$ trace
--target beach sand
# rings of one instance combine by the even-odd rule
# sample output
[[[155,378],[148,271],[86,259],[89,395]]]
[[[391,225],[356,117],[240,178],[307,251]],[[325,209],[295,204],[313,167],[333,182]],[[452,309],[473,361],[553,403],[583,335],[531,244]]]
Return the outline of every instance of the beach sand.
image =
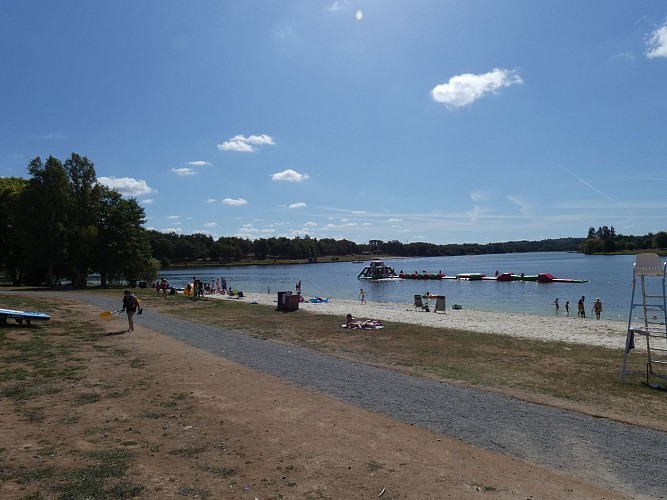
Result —
[[[449,304],[445,314],[432,312],[435,300],[431,300],[431,312],[424,312],[415,309],[412,303],[369,302],[362,304],[358,301],[333,298],[329,298],[328,302],[316,303],[305,301],[300,304],[300,311],[336,316],[340,324],[345,323],[346,314],[351,313],[355,319],[375,319],[384,322],[398,322],[416,324],[432,327],[450,328],[481,333],[494,333],[535,340],[558,341],[575,344],[587,344],[621,349],[625,347],[627,323],[619,321],[599,320],[592,318],[578,318],[574,309],[567,318],[562,307],[558,316],[544,316],[516,313],[490,312],[465,309],[453,310]],[[277,294],[244,293],[243,302],[272,305],[277,303]],[[230,300],[238,300],[211,293],[207,298]]]

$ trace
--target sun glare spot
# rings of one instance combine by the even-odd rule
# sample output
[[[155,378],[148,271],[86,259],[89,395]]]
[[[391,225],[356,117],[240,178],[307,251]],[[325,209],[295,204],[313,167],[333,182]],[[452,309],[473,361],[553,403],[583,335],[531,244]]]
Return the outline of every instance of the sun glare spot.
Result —
[[[359,10],[358,10],[355,15],[357,21],[361,21],[362,20],[364,16],[363,11]]]

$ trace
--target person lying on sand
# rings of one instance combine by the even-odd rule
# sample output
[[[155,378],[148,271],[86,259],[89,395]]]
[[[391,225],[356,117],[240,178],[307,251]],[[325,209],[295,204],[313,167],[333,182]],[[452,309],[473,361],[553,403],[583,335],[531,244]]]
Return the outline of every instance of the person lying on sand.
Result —
[[[366,320],[355,320],[351,314],[347,314],[345,328],[356,329],[371,329],[380,327],[383,324],[378,320],[374,320],[370,319]]]

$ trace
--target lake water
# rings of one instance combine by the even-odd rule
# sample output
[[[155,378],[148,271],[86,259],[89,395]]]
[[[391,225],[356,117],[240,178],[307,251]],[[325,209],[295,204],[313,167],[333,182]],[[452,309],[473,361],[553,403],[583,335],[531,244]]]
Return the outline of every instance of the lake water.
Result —
[[[385,259],[386,264],[394,267],[395,271],[437,273],[441,271],[447,275],[463,273],[482,273],[493,277],[496,271],[530,275],[549,272],[558,278],[586,279],[588,283],[546,283],[515,281],[510,282],[439,280],[397,280],[378,282],[357,279],[357,275],[367,263],[344,262],[313,264],[193,268],[164,270],[160,273],[175,287],[184,287],[194,276],[210,282],[223,276],[232,289],[250,292],[273,292],[294,290],[296,282],[302,280],[302,293],[306,298],[314,296],[358,300],[360,287],[365,289],[367,301],[397,302],[412,306],[414,295],[427,293],[447,296],[447,305],[460,304],[467,309],[490,311],[523,312],[540,315],[565,315],[565,301],[570,301],[570,315],[576,316],[577,301],[582,295],[586,297],[586,313],[590,315],[595,298],[600,297],[604,305],[603,319],[627,321],[630,309],[632,274],[635,256],[589,256],[577,253],[555,252],[399,259]],[[561,307],[557,312],[553,303],[558,296]],[[648,282],[661,282],[656,278],[649,278]]]

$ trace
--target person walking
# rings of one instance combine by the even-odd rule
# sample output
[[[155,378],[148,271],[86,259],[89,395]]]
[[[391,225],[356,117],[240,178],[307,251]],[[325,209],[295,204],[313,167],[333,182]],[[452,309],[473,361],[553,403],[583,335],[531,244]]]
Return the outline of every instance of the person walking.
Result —
[[[594,303],[593,309],[597,320],[600,320],[600,316],[602,311],[602,303],[600,299],[601,298],[596,298],[596,299]]]
[[[141,310],[140,305],[138,300],[129,290],[125,290],[124,292],[122,304],[122,311],[126,312],[128,320],[128,332],[134,331],[133,317],[135,313],[139,310],[139,314],[141,314]]]
[[[366,298],[365,300],[366,294],[363,288],[361,288],[360,291],[359,296],[359,300],[361,304],[366,304]]]
[[[585,318],[586,318],[585,307],[584,303],[585,299],[585,296],[583,296],[579,299],[578,304],[578,317]]]

